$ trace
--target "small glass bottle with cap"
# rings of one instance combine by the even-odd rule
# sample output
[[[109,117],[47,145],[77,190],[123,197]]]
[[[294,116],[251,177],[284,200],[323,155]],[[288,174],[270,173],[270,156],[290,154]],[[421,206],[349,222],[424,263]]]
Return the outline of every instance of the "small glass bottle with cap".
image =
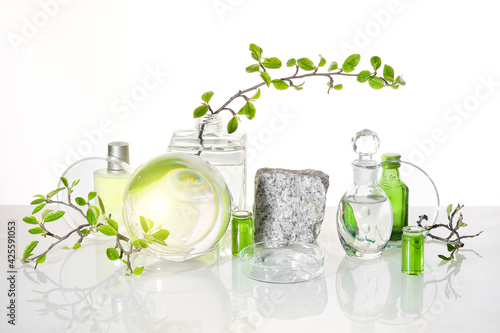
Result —
[[[130,176],[130,174],[123,169],[119,162],[129,163],[129,145],[125,142],[112,142],[108,144],[108,164],[106,169],[99,169],[94,172],[94,188],[104,204],[106,216],[107,215],[111,214],[111,218],[116,221],[121,229],[124,229],[124,224],[122,210],[124,192]]]
[[[382,175],[378,182],[380,186],[388,196],[391,203],[393,214],[393,225],[390,240],[388,246],[401,246],[401,243],[403,228],[408,225],[408,202],[409,190],[407,185],[400,178],[399,170],[401,163],[387,161],[400,161],[401,155],[397,153],[385,153],[381,155]]]
[[[424,269],[424,244],[425,238],[424,233],[424,229],[420,227],[416,226],[407,226],[403,228],[402,245],[402,272],[408,275],[419,275],[423,273]]]
[[[252,244],[253,244],[253,226],[252,213],[248,211],[244,210],[239,210],[232,213],[231,229],[232,237],[232,251],[233,255],[238,256],[240,251],[244,248]]]

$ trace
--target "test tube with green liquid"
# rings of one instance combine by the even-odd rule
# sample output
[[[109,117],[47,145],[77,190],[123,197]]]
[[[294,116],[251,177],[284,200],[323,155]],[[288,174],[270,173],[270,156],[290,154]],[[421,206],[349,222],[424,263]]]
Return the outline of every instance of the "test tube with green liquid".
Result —
[[[253,225],[252,214],[245,210],[240,210],[233,212],[231,224],[232,240],[232,255],[238,256],[240,251],[247,246],[253,244]]]
[[[408,275],[419,275],[423,273],[424,269],[424,229],[420,227],[414,226],[408,226],[403,228],[402,247],[402,272]]]

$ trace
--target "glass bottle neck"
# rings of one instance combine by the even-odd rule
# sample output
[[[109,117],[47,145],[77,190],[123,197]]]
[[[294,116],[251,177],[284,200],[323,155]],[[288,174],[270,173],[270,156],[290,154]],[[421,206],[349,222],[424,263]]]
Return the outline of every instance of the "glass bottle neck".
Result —
[[[379,166],[375,161],[368,161],[356,160],[352,163],[354,178],[354,184],[359,185],[368,184],[377,181],[378,170]]]
[[[399,178],[399,168],[383,168],[381,179],[388,178]]]
[[[218,114],[206,114],[205,116],[196,119],[195,124],[196,129],[198,132],[202,131],[206,133],[211,132],[209,133],[214,133],[221,134],[223,126],[222,125],[222,117]]]

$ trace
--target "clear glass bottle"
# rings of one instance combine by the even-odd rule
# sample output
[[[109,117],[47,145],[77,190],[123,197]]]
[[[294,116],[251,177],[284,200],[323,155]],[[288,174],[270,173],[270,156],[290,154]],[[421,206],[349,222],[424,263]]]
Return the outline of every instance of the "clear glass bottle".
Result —
[[[232,237],[232,251],[233,255],[238,256],[240,251],[249,245],[253,244],[253,226],[252,213],[245,210],[237,210],[232,215],[231,229]]]
[[[115,160],[117,162],[122,161],[128,164],[129,162],[129,145],[125,142],[112,142],[108,144],[108,164],[106,169],[99,169],[94,172],[94,189],[101,199],[104,205],[106,215],[111,214],[111,218],[117,222],[120,228],[124,230],[124,223],[122,210],[124,193],[127,184],[130,177],[130,174],[124,170],[120,164],[112,161]]]
[[[396,153],[386,153],[381,155],[382,175],[378,182],[380,186],[388,196],[391,203],[393,214],[393,224],[392,231],[389,243],[389,246],[401,246],[401,243],[403,228],[408,225],[408,200],[409,192],[408,187],[400,178],[399,171],[400,163],[395,162],[383,163],[383,162],[389,161],[401,160],[401,155]]]
[[[349,256],[364,258],[374,258],[380,256],[389,241],[392,229],[392,211],[391,204],[387,196],[377,183],[379,164],[370,158],[378,149],[380,142],[376,133],[366,129],[357,133],[352,142],[354,151],[359,155],[359,159],[352,162],[354,177],[354,184],[344,195],[341,200],[337,212],[337,229],[340,240],[344,249]]]
[[[239,132],[228,134],[223,125],[221,116],[218,114],[209,114],[196,119],[195,130],[179,130],[174,133],[169,144],[168,151],[188,153],[198,155],[217,169],[223,176],[232,195],[234,209],[245,209],[246,205],[246,179],[247,175],[246,156],[246,134]]]

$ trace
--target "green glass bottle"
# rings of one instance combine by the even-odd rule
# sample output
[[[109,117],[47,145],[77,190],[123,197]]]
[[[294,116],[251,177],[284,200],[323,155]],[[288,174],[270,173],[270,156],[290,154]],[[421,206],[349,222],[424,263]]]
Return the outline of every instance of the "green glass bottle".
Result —
[[[396,162],[392,163],[383,163],[386,161],[401,159],[401,155],[396,153],[386,153],[381,155],[382,162],[381,165],[383,169],[381,178],[378,183],[387,195],[391,203],[393,212],[393,226],[389,244],[389,246],[400,246],[404,227],[408,225],[408,202],[409,190],[407,185],[400,179],[399,168],[401,164]]]
[[[232,217],[231,227],[232,239],[232,255],[238,256],[241,250],[249,245],[253,244],[253,225],[252,214],[245,210],[240,210],[233,212]]]
[[[402,244],[402,272],[408,275],[419,275],[423,273],[424,269],[424,243],[425,239],[424,234],[424,229],[420,227],[412,226],[408,226],[403,229]]]

